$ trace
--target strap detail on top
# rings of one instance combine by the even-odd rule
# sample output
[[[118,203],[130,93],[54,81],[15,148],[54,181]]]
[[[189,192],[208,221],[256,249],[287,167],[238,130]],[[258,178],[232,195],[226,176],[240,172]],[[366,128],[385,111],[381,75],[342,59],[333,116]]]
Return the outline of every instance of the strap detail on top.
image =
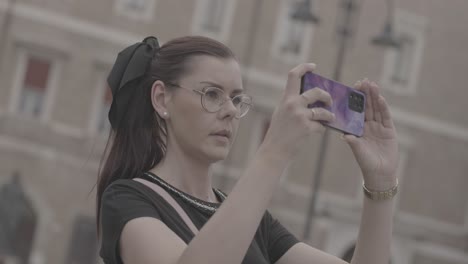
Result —
[[[191,220],[187,214],[182,208],[174,199],[169,193],[159,186],[144,179],[138,178],[134,178],[133,180],[137,181],[151,188],[152,189],[164,199],[174,208],[185,223],[191,230],[195,236],[198,232],[198,230]]]

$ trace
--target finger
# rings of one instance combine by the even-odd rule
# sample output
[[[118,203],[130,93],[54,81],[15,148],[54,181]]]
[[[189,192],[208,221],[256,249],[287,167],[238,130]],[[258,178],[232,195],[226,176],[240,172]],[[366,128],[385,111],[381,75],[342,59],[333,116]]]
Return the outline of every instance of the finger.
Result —
[[[301,94],[302,99],[303,97],[303,102],[304,106],[315,103],[318,101],[322,102],[327,106],[331,106],[333,102],[332,103],[332,98],[330,94],[327,92],[319,88],[313,88]]]
[[[356,89],[362,91],[362,88],[363,80],[359,80],[355,82],[354,87]]]
[[[358,82],[358,87],[355,87],[359,90],[363,92],[366,96],[366,102],[365,117],[365,121],[374,120],[374,116],[373,103],[371,99],[369,83],[367,79],[367,78],[363,80]]]
[[[370,82],[370,91],[373,109],[374,116],[374,120],[381,124],[382,120],[382,116],[381,118],[379,99],[380,94],[379,93],[379,89],[376,83],[374,82]]]
[[[394,126],[389,107],[385,99],[382,95],[380,95],[378,100],[380,112],[382,118],[382,122],[383,126],[389,128],[393,128]]]
[[[288,97],[296,95],[300,93],[301,79],[304,74],[309,71],[311,72],[315,70],[316,68],[316,64],[312,63],[304,63],[299,65],[294,68],[288,73],[288,77],[285,91],[284,96],[285,98]]]
[[[317,107],[315,108],[308,109],[310,114],[309,115],[309,119],[314,121],[318,121],[333,122],[335,119],[335,114],[323,108]]]

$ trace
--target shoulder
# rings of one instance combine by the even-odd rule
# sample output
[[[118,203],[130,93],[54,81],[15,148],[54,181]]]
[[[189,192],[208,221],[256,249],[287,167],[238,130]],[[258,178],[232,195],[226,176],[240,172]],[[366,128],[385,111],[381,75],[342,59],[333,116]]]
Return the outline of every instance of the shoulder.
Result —
[[[114,221],[118,220],[124,222],[128,221],[130,219],[141,216],[147,216],[159,218],[159,209],[161,202],[156,195],[152,191],[142,184],[130,179],[119,179],[112,183],[105,189],[101,198],[101,210],[103,223],[107,220]]]
[[[124,193],[130,193],[135,194],[141,192],[143,188],[141,184],[131,179],[120,179],[113,182],[108,186],[106,188],[103,193],[103,197],[107,198],[111,198],[115,196],[116,195]]]
[[[134,203],[140,201],[145,201],[152,204],[159,204],[162,199],[159,195],[154,192],[154,191],[143,184],[137,181],[130,179],[120,179],[111,183],[104,191],[102,195],[101,200],[103,206],[110,203],[117,202],[123,206],[126,202]],[[124,202],[124,204],[120,203]]]
[[[120,263],[116,249],[124,226],[130,221],[137,218],[144,217],[156,218],[160,220],[162,212],[159,205],[160,201],[152,194],[150,190],[145,189],[147,187],[131,179],[126,179],[122,180],[117,180],[109,185],[105,190],[101,198],[101,217],[100,222],[102,235],[100,256],[105,259],[112,260],[111,263]]]

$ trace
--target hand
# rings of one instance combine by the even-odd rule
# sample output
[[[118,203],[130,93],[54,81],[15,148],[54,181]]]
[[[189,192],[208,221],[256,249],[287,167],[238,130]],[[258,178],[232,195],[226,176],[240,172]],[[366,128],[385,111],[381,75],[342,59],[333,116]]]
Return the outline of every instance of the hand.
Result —
[[[345,135],[344,138],[351,148],[362,171],[366,186],[374,190],[385,190],[393,187],[396,183],[396,172],[398,164],[398,156],[399,156],[396,132],[390,113],[389,108],[384,98],[379,92],[379,88],[375,82],[365,79],[362,81],[358,81],[355,86],[358,90],[363,91],[366,95],[366,104],[364,133],[362,137],[358,138],[352,135]]]
[[[270,125],[261,148],[266,148],[270,152],[277,153],[279,159],[288,161],[293,158],[297,154],[300,147],[304,145],[311,134],[323,132],[325,129],[319,121],[326,121],[330,122],[334,120],[334,114],[323,108],[309,109],[307,105],[320,101],[328,105],[332,104],[331,96],[327,92],[320,89],[312,89],[300,94],[301,78],[306,72],[315,70],[315,64],[310,63],[306,64],[302,64],[296,67],[289,72],[286,88],[283,96],[278,107],[274,111]]]

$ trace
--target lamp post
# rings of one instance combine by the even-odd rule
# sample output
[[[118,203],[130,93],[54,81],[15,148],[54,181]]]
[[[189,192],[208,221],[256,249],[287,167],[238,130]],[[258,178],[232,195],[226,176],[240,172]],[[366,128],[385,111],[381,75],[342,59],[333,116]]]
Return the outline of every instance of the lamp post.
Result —
[[[296,3],[295,9],[291,14],[291,19],[295,20],[295,21],[307,23],[318,24],[320,20],[319,20],[318,16],[313,13],[312,10],[312,4],[311,0],[307,0],[300,2]]]
[[[4,61],[3,60],[4,49],[6,45],[6,41],[8,30],[10,26],[12,17],[12,11],[14,6],[16,2],[16,0],[10,0],[5,3],[5,8],[3,17],[3,21],[2,25],[0,29],[0,38],[1,36],[0,43],[0,62]],[[0,70],[2,65],[0,63]]]
[[[382,30],[381,34],[375,37],[371,40],[372,44],[378,46],[395,48],[399,48],[401,45],[401,40],[397,38],[394,34],[393,28],[394,10],[393,3],[394,5],[394,0],[387,0],[387,15],[383,30]]]
[[[349,42],[353,35],[353,24],[355,12],[359,6],[354,0],[342,0],[341,6],[341,14],[338,16],[342,18],[337,30],[338,38],[338,49],[335,61],[332,79],[340,82],[342,69],[347,49]],[[327,129],[324,133],[319,147],[318,156],[315,166],[312,183],[312,194],[307,213],[306,218],[303,236],[304,241],[310,239],[310,232],[313,227],[313,222],[315,219],[315,211],[317,202],[318,190],[320,186],[325,158],[327,154],[327,147],[329,139],[329,130]],[[398,41],[393,37],[391,25],[392,24],[391,19],[392,10],[391,0],[388,0],[388,14],[385,26],[386,31],[378,37],[374,39],[373,43],[377,45],[396,47],[398,46]],[[311,12],[311,0],[304,0],[302,3],[297,5],[297,9],[291,15],[291,19],[313,22],[318,22],[320,19]],[[309,15],[305,13],[309,11]],[[309,18],[307,19],[301,19],[302,18]]]

